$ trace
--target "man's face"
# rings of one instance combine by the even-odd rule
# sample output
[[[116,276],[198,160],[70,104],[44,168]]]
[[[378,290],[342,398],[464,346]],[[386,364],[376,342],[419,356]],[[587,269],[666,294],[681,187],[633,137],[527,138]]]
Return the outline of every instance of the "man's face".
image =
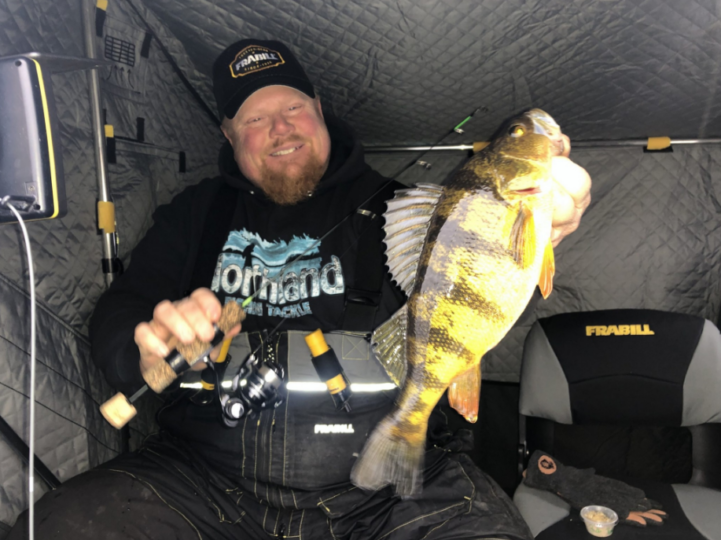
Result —
[[[223,133],[232,145],[235,159],[243,175],[260,188],[273,200],[280,204],[294,204],[307,197],[313,190],[327,168],[330,156],[330,138],[323,117],[319,99],[313,99],[296,89],[284,86],[274,85],[262,88],[247,98],[233,119],[225,119],[222,126]]]

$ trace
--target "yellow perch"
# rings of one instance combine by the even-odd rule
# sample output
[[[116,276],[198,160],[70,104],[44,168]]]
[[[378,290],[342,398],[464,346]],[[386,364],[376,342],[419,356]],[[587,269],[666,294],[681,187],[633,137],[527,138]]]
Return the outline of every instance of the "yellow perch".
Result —
[[[399,496],[413,496],[422,490],[423,459],[429,415],[447,388],[451,405],[472,423],[477,419],[481,377],[480,358],[502,339],[522,313],[538,284],[545,298],[551,292],[554,269],[553,250],[550,242],[552,207],[551,157],[563,153],[564,143],[559,126],[547,113],[535,108],[505,124],[491,144],[468,161],[465,166],[441,185],[421,185],[397,192],[385,215],[386,249],[391,276],[408,294],[408,303],[373,333],[374,348],[387,370],[402,389],[396,407],[374,429],[352,471],[351,480],[358,487],[375,490],[391,483]]]

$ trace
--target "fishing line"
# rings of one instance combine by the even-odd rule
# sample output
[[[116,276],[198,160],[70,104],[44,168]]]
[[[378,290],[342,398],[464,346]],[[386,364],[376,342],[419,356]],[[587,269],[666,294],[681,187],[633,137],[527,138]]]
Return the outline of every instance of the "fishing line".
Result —
[[[10,201],[11,196],[6,196],[0,199],[0,204],[11,210],[19,222],[22,232],[26,249],[30,287],[31,329],[30,364],[29,429],[28,481],[28,488],[29,520],[28,524],[29,540],[34,540],[34,467],[35,445],[35,373],[36,341],[36,306],[34,276],[34,268],[31,247],[29,237],[23,218]]]
[[[449,136],[454,133],[458,134],[462,133],[461,127],[471,120],[476,113],[484,109],[484,107],[478,107],[466,117],[458,124],[442,135],[438,140],[395,173],[374,192],[351,212],[344,217],[320,238],[305,250],[290,261],[284,266],[290,266],[321,244],[324,239],[325,239],[352,216],[356,214],[360,209],[393,182],[402,174],[414,165],[427,153],[440,144]],[[258,293],[270,285],[266,285],[257,289],[241,303],[241,307],[246,308]],[[286,319],[281,318],[280,322],[276,325],[268,335],[266,339],[272,338]],[[251,354],[251,355],[258,351],[262,345],[262,342]],[[253,286],[255,289],[255,280],[253,280]]]

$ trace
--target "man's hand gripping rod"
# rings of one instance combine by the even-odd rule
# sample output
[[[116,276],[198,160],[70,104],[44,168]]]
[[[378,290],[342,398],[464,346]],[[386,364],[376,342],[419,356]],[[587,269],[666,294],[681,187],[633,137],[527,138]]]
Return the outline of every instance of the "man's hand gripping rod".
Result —
[[[196,363],[207,356],[213,348],[222,342],[226,334],[235,326],[245,320],[245,311],[235,302],[229,302],[223,307],[220,319],[214,327],[215,335],[211,341],[207,342],[196,339],[191,345],[180,344],[166,356],[163,362],[158,362],[154,367],[143,374],[146,384],[136,392],[128,399],[125,395],[119,392],[100,406],[100,411],[108,422],[117,429],[121,428],[136,415],[137,411],[132,404],[150,388],[158,394],[166,388],[182,373],[188,370]]]

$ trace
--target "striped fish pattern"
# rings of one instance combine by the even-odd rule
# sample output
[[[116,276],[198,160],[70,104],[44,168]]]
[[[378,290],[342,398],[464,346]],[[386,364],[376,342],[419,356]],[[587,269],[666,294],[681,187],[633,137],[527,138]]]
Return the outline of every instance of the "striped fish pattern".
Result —
[[[546,297],[552,289],[553,253],[550,242],[552,209],[551,180],[551,157],[564,151],[560,128],[548,114],[536,108],[506,123],[489,146],[477,154],[441,186],[423,185],[397,192],[385,213],[386,248],[392,277],[409,295],[408,303],[372,334],[375,351],[391,376],[403,388],[393,411],[380,422],[369,438],[352,471],[351,480],[357,487],[376,490],[391,483],[399,496],[417,495],[422,488],[422,470],[428,420],[435,405],[448,388],[450,404],[472,423],[477,419],[481,377],[480,358],[501,340],[525,309],[537,284]]]

